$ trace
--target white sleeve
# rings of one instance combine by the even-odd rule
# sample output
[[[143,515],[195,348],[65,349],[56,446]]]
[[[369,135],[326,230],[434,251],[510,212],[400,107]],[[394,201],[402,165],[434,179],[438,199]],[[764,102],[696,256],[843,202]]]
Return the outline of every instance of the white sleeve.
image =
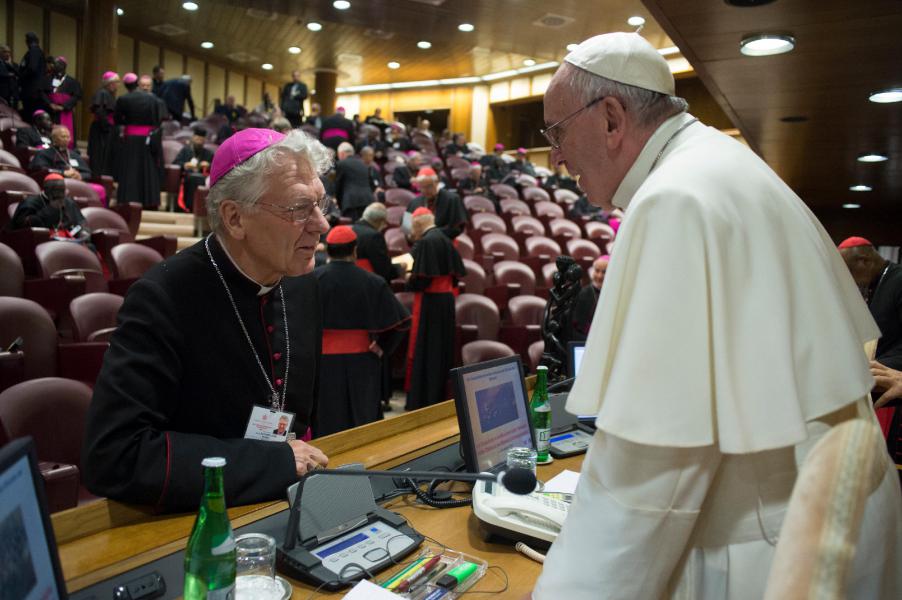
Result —
[[[600,431],[595,436],[583,466],[575,499],[561,533],[549,551],[533,594],[533,600],[595,600],[599,598],[633,600],[656,600],[662,597],[673,572],[684,552],[709,487],[717,470],[721,456],[716,447],[684,448],[660,447],[636,444]]]

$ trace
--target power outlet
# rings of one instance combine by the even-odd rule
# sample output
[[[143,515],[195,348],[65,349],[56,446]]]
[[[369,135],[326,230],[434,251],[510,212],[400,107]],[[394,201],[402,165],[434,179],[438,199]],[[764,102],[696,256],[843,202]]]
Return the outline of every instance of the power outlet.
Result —
[[[117,587],[114,593],[114,600],[151,600],[163,596],[166,591],[166,586],[165,581],[159,573],[155,572],[150,574],[146,575]]]

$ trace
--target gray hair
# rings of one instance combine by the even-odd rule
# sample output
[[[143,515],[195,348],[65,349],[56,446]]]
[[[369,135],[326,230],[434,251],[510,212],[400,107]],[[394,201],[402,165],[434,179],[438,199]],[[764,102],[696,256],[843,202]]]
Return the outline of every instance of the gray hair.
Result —
[[[207,199],[207,209],[210,226],[213,231],[219,232],[222,225],[219,209],[223,201],[228,199],[234,201],[243,209],[252,209],[261,196],[268,191],[270,184],[280,185],[276,178],[289,161],[304,162],[311,170],[313,176],[319,176],[330,170],[332,163],[332,156],[328,149],[317,140],[300,130],[292,130],[279,142],[261,151],[234,167],[211,187]]]
[[[283,117],[278,117],[272,120],[272,129],[278,132],[282,133],[286,133],[293,128],[288,119]]]
[[[387,221],[387,210],[385,205],[380,202],[373,202],[366,207],[362,215],[363,219],[378,229],[383,224]]]
[[[585,105],[601,97],[613,97],[620,101],[626,111],[631,113],[638,126],[644,128],[655,126],[670,117],[688,110],[688,102],[682,98],[668,95],[611,80],[565,62],[568,69],[570,90],[575,93],[581,104]]]
[[[344,154],[351,155],[355,154],[355,150],[353,145],[348,142],[343,142],[339,144],[337,151],[338,154]]]

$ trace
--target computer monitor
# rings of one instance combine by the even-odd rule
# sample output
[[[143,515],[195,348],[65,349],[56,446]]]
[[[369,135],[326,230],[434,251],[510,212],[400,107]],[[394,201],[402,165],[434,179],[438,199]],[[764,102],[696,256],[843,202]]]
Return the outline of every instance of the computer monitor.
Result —
[[[577,376],[579,368],[585,349],[585,342],[568,342],[568,375],[572,378]]]
[[[66,599],[67,595],[50,518],[34,445],[31,438],[22,438],[13,441],[0,448],[0,598],[11,598],[27,600]]]
[[[519,356],[511,356],[453,369],[451,373],[456,386],[455,400],[460,431],[460,442],[468,471],[497,472],[504,469],[506,462],[506,451],[512,447],[535,447],[529,416],[523,369]]]

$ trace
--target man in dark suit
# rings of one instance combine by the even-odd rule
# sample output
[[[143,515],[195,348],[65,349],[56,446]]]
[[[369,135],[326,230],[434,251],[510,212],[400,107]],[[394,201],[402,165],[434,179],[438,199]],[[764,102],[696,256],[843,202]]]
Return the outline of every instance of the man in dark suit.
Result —
[[[33,126],[17,130],[16,135],[16,146],[22,148],[38,148],[45,149],[50,147],[52,143],[51,138],[51,133],[54,125],[51,116],[45,111],[40,109],[34,113],[32,120]]]
[[[6,45],[0,45],[0,97],[11,107],[18,109],[19,95],[19,73],[18,66],[12,61],[10,48]]]
[[[35,110],[40,109],[49,110],[49,99],[47,95],[50,85],[47,73],[46,58],[35,33],[29,32],[25,37],[28,50],[23,57],[19,67],[20,95],[23,106],[23,116],[30,120]]]
[[[191,121],[196,120],[194,102],[191,93],[191,76],[186,74],[177,79],[172,79],[165,82],[162,87],[161,96],[165,103],[173,119],[180,122],[184,111],[185,102],[187,102],[189,107]]]
[[[60,125],[55,125],[52,130],[51,137],[52,145],[48,148],[42,150],[35,154],[29,165],[30,170],[46,170],[61,173],[63,177],[81,180],[89,179],[91,175],[91,170],[77,149],[69,149],[69,144],[71,137],[68,129]]]
[[[339,203],[343,216],[355,221],[361,217],[366,206],[373,202],[374,188],[369,169],[359,157],[355,156],[354,149],[350,143],[344,142],[338,148],[338,161],[335,167],[336,174],[335,185],[335,196]]]
[[[308,95],[308,90],[306,85],[300,79],[300,71],[294,70],[292,73],[292,81],[286,84],[281,91],[280,102],[280,106],[284,115],[295,128],[299,127],[301,123],[303,114],[303,103]]]
[[[402,275],[401,267],[392,264],[383,233],[387,224],[387,211],[385,205],[379,202],[373,202],[366,207],[360,220],[354,223],[352,227],[358,239],[357,250],[357,266],[382,277],[387,282]]]

